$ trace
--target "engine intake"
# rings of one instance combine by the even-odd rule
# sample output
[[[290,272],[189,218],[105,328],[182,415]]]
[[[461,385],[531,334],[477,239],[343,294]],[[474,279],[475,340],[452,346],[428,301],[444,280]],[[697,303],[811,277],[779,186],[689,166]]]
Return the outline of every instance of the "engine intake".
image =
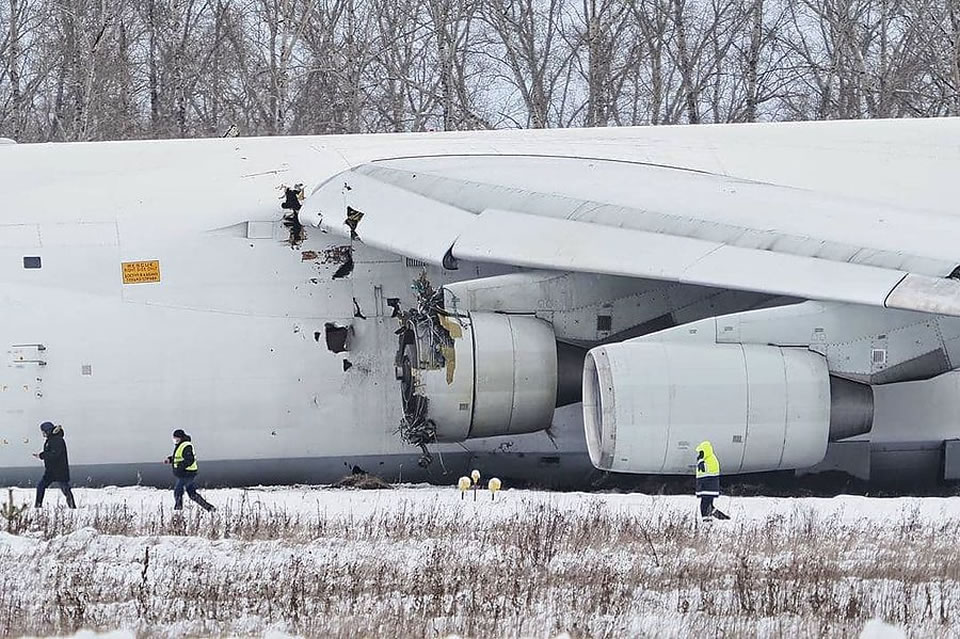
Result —
[[[701,440],[710,440],[719,456],[724,474],[810,467],[824,459],[828,441],[868,432],[872,424],[873,398],[871,387],[830,377],[825,359],[809,350],[760,345],[722,344],[691,344],[637,340],[591,349],[584,363],[583,392],[584,427],[591,462],[601,470],[634,473],[691,473],[695,460],[693,450]]]

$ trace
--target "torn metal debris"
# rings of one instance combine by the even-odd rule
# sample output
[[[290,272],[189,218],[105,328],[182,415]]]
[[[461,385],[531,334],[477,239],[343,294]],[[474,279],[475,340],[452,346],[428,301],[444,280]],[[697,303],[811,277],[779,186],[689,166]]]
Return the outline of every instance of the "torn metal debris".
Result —
[[[347,214],[345,223],[350,229],[351,235],[351,239],[361,241],[359,236],[357,233],[357,228],[364,215],[362,212],[347,206]]]
[[[463,335],[460,317],[443,309],[443,289],[434,289],[424,271],[411,285],[417,296],[417,307],[404,312],[399,310],[399,300],[396,306],[400,327],[398,331],[398,350],[395,362],[396,376],[400,382],[402,403],[404,414],[397,429],[403,441],[419,446],[423,452],[421,464],[430,464],[432,459],[425,446],[436,441],[437,427],[433,421],[427,418],[428,398],[419,391],[419,371],[446,369],[447,383],[451,383],[456,364],[455,348],[453,340]]]
[[[354,317],[361,319],[367,319],[367,317],[363,314],[359,304],[355,296],[353,299],[354,309]]]
[[[381,478],[368,473],[357,466],[354,466],[350,474],[335,483],[331,484],[331,488],[344,488],[364,490],[377,489],[392,489],[393,487]]]
[[[289,242],[291,246],[295,248],[300,246],[306,237],[304,228],[299,219],[299,212],[302,207],[302,203],[305,197],[303,184],[298,183],[292,187],[284,185],[280,186],[283,191],[281,208],[291,212],[283,216],[283,225],[290,230],[290,237]]]
[[[352,250],[346,254],[346,258],[338,269],[334,272],[332,279],[336,280],[348,277],[353,271],[355,266],[352,255]]]
[[[288,228],[290,232],[289,243],[292,248],[298,248],[306,238],[306,234],[303,227],[300,223],[297,215],[293,214],[292,216],[285,216],[284,218],[283,225]]]
[[[354,269],[353,252],[353,248],[349,245],[338,245],[329,247],[319,251],[313,250],[306,250],[301,252],[301,260],[305,262],[312,261],[318,264],[338,264],[340,265],[333,275],[333,279],[340,279],[348,277]],[[310,281],[317,283],[315,279]]]
[[[394,318],[398,317],[401,311],[400,308],[400,298],[387,298],[387,306],[392,309],[391,317]]]
[[[322,264],[329,264],[333,263],[340,264],[348,260],[352,259],[352,247],[349,245],[339,245],[329,247],[323,250],[319,256]]]
[[[302,183],[297,183],[292,188],[282,184],[284,192],[282,197],[283,201],[281,208],[289,210],[297,214],[302,207],[302,203],[305,198],[304,187]]]

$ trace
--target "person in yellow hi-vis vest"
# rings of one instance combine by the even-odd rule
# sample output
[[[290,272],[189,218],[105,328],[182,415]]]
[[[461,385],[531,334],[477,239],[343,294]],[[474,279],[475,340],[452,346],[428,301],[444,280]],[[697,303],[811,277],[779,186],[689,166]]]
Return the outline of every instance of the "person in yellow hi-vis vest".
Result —
[[[182,429],[178,429],[173,432],[174,454],[166,458],[165,463],[172,465],[174,474],[177,479],[174,489],[175,504],[173,510],[182,510],[184,491],[195,502],[207,511],[212,511],[216,508],[199,495],[194,485],[199,468],[191,438]]]
[[[715,518],[722,520],[731,519],[726,514],[714,507],[713,502],[720,494],[720,464],[710,441],[703,441],[696,448],[697,457],[696,468],[696,496],[700,498],[700,510],[701,518],[705,521],[709,521]]]

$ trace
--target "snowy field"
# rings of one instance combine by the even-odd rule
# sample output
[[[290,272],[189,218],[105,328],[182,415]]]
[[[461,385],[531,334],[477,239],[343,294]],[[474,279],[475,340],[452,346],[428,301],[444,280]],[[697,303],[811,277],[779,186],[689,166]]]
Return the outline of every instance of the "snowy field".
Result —
[[[291,635],[317,637],[434,637],[455,634],[467,637],[684,637],[811,637],[904,636],[872,619],[896,625],[909,637],[960,637],[960,498],[832,499],[722,498],[720,505],[734,521],[697,524],[694,497],[502,491],[493,502],[485,491],[463,502],[454,488],[412,486],[382,491],[347,491],[324,488],[279,488],[212,490],[203,494],[220,509],[211,516],[189,505],[182,517],[173,517],[169,492],[143,488],[78,489],[79,511],[67,511],[59,492],[49,492],[47,508],[1,524],[12,531],[0,533],[0,636],[58,636],[83,630],[149,637]],[[16,503],[33,502],[30,490],[13,490]]]

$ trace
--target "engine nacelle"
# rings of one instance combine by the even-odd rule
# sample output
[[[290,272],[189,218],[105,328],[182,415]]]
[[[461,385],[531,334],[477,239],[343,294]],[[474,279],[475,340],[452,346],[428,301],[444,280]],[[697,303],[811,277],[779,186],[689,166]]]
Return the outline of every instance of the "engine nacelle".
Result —
[[[459,442],[471,438],[534,432],[548,428],[551,424],[558,393],[558,349],[551,325],[534,317],[476,312],[469,314],[422,314],[409,321],[402,332],[397,362],[397,376],[400,381],[405,415],[400,432],[407,441],[420,445],[436,442]]]
[[[692,472],[695,463],[694,450],[700,441],[711,440],[725,474],[809,467],[823,460],[829,440],[868,432],[872,423],[873,399],[871,387],[830,377],[825,359],[809,350],[761,345],[682,343],[636,340],[594,348],[588,353],[584,366],[583,389],[584,426],[591,461],[599,469],[617,472],[683,474]]]

